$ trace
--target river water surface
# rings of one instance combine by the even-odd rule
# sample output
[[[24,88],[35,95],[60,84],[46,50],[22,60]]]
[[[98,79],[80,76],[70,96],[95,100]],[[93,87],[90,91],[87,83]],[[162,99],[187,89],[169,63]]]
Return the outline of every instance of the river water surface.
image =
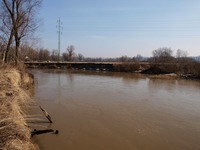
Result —
[[[59,135],[50,134],[46,134],[35,136],[34,139],[39,145],[42,150],[200,150],[200,81],[176,80],[168,80],[150,79],[146,76],[136,74],[120,73],[92,72],[74,72],[47,70],[32,70],[36,79],[35,92],[35,98],[39,104],[45,108],[54,120],[54,124],[41,124],[36,129],[46,128],[59,129]]]

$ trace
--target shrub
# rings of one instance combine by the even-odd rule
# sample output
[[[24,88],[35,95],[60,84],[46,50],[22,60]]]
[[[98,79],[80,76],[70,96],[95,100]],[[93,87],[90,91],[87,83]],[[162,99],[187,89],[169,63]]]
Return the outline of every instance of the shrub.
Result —
[[[114,71],[121,72],[132,72],[136,71],[140,69],[140,67],[139,63],[130,63],[126,62],[128,63],[116,64],[114,66]]]

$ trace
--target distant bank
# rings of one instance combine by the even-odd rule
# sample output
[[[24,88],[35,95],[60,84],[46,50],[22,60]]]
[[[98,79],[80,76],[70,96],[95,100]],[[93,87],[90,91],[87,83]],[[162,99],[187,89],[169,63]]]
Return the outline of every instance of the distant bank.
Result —
[[[35,68],[56,69],[66,69],[85,70],[102,71],[123,72],[139,73],[148,74],[152,77],[153,75],[153,78],[170,78],[175,79],[179,78],[190,79],[200,79],[200,63],[192,61],[193,62],[183,62],[161,63],[141,62],[25,62],[25,65],[29,68]]]

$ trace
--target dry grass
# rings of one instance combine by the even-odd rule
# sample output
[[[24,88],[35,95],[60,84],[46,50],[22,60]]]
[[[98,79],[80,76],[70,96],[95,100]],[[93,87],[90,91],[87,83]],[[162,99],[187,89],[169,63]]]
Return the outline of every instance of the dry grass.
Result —
[[[31,143],[30,138],[30,131],[28,127],[27,126],[24,116],[24,111],[23,111],[28,105],[31,102],[27,92],[22,89],[25,85],[29,83],[28,75],[23,75],[23,70],[13,68],[12,66],[0,66],[0,149],[11,150],[32,150],[36,149],[34,145]]]

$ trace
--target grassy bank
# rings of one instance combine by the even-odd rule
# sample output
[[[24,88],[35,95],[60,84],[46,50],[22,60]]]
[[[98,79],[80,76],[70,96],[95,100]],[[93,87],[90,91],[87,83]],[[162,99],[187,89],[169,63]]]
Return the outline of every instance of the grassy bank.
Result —
[[[10,66],[0,66],[0,149],[11,150],[34,150],[36,149],[35,145],[32,144],[30,138],[30,131],[26,123],[25,113],[24,113],[27,107],[31,102],[31,100],[27,90],[33,83],[33,78],[27,73],[26,73],[24,68],[22,67],[14,68]]]

